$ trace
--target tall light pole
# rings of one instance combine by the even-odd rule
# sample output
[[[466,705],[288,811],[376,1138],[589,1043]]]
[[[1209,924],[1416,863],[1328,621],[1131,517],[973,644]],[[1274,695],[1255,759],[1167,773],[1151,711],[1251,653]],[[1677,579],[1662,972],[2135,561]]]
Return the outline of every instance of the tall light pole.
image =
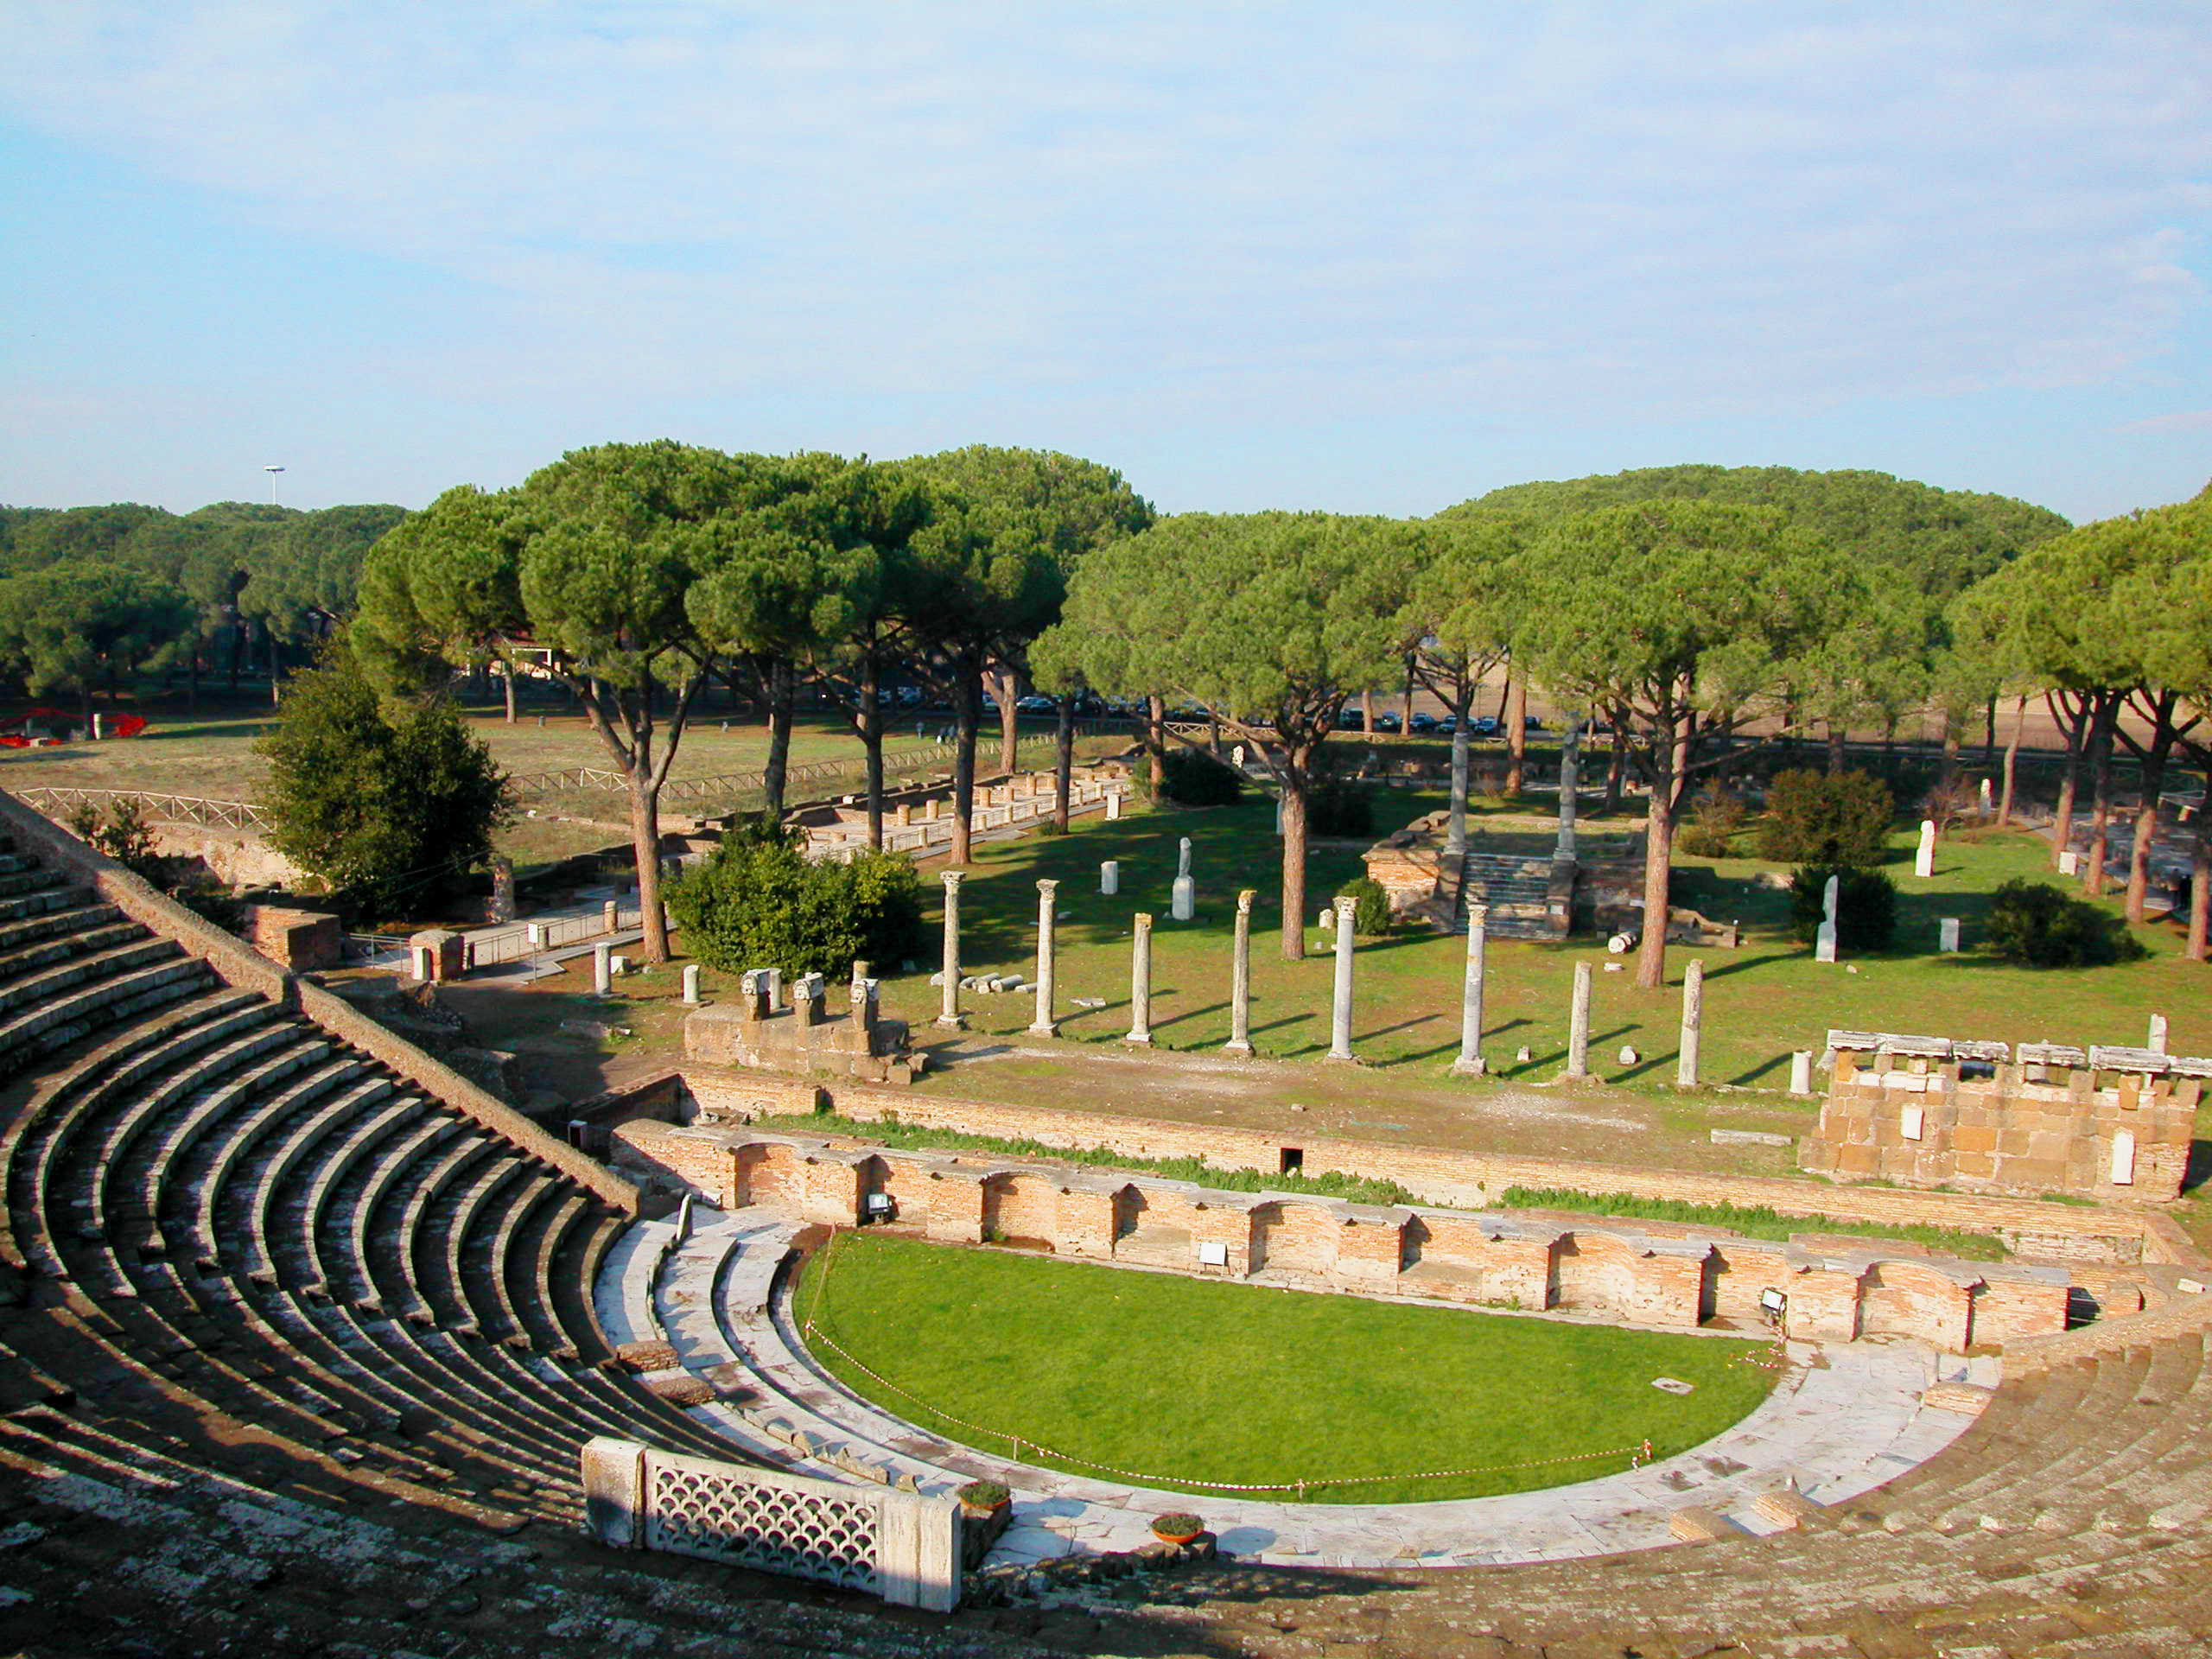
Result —
[[[278,476],[287,469],[282,466],[264,466],[263,470],[270,475],[270,505],[278,505]]]

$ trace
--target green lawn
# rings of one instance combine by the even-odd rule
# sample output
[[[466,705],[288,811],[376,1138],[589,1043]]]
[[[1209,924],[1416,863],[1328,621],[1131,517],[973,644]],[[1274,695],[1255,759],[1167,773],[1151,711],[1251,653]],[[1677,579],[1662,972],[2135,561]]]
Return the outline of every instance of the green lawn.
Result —
[[[906,1419],[983,1450],[1037,1465],[1111,1478],[1097,1464],[1205,1499],[1201,1481],[1287,1486],[1304,1479],[1309,1502],[1402,1503],[1478,1496],[1567,1484],[1628,1469],[1630,1449],[1648,1438],[1661,1458],[1703,1442],[1754,1408],[1773,1384],[1765,1343],[1619,1329],[1204,1281],[862,1232],[842,1234],[807,1263],[796,1305],[816,1328],[815,1357],[849,1386]],[[819,1338],[824,1332],[886,1382],[869,1376]],[[1651,1386],[1662,1376],[1695,1385],[1685,1397]],[[1425,1480],[1408,1478],[1435,1471],[1477,1471]],[[1247,1495],[1295,1501],[1296,1490]]]
[[[1910,832],[1897,831],[1888,870],[1900,889],[1897,947],[1840,965],[1822,965],[1786,933],[1789,895],[1754,885],[1757,861],[1678,859],[1677,902],[1745,925],[1739,950],[1673,949],[1664,991],[1637,991],[1627,964],[1586,935],[1564,945],[1492,942],[1485,1048],[1496,1079],[1535,1081],[1555,1077],[1564,1058],[1573,966],[1580,959],[1598,964],[1592,1036],[1593,1071],[1605,1081],[1637,1086],[1672,1085],[1678,1041],[1681,975],[1694,955],[1707,962],[1703,1074],[1707,1083],[1781,1088],[1793,1049],[1820,1049],[1830,1027],[2024,1041],[2141,1043],[2151,1012],[2168,1014],[2176,1052],[2212,1053],[2212,973],[2179,956],[2179,929],[2167,925],[2136,930],[2152,953],[2145,961],[2100,969],[2040,971],[2006,965],[1979,948],[1990,893],[2009,876],[2050,880],[2045,843],[2018,832],[1952,838],[1941,846],[1932,881],[1912,875]],[[972,972],[1023,972],[1033,963],[1036,877],[1059,877],[1058,978],[1064,1038],[1113,1045],[1128,1027],[1130,917],[1141,908],[1154,914],[1153,1032],[1160,1048],[1212,1051],[1228,1037],[1229,950],[1236,888],[1255,887],[1252,1037],[1260,1053],[1280,1058],[1319,1057],[1327,1047],[1332,967],[1325,933],[1309,927],[1307,960],[1285,963],[1277,951],[1279,852],[1269,799],[1227,809],[1134,812],[1117,823],[1085,818],[1068,837],[981,844],[962,895],[963,964]],[[1464,939],[1421,931],[1359,944],[1353,1043],[1368,1065],[1434,1075],[1456,1054]],[[1360,868],[1364,843],[1319,847],[1309,865],[1309,912]],[[1031,1018],[1028,998],[969,996],[966,1008],[978,1030],[1018,1038]],[[1167,919],[1179,837],[1192,839],[1199,910],[1188,925]],[[1444,804],[1440,791],[1378,791],[1378,836]],[[932,1010],[930,961],[893,990],[902,1014]],[[1939,917],[1962,919],[1965,951],[1936,955]],[[1097,893],[1098,863],[1121,861],[1120,896]],[[1104,998],[1101,1010],[1072,1008],[1077,996]],[[1618,1060],[1624,1044],[1639,1052],[1633,1064]]]

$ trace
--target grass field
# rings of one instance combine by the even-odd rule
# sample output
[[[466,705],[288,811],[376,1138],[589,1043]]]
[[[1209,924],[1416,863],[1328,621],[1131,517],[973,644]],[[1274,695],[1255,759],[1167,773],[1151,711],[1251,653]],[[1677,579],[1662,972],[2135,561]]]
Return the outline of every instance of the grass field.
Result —
[[[2152,953],[2143,962],[2082,970],[2037,970],[2006,965],[1982,949],[1981,923],[1994,888],[2012,875],[2049,880],[2045,843],[2019,832],[1955,837],[1940,847],[1933,880],[1911,875],[1911,836],[1897,833],[1888,868],[1900,889],[1897,947],[1840,965],[1821,965],[1787,933],[1789,895],[1753,885],[1756,861],[1679,859],[1678,901],[1745,926],[1739,950],[1673,949],[1665,990],[1638,992],[1625,965],[1586,936],[1560,945],[1493,941],[1489,959],[1486,1052],[1497,1079],[1548,1079],[1563,1064],[1574,963],[1596,964],[1592,1065],[1604,1080],[1633,1087],[1671,1086],[1678,1050],[1681,975],[1694,955],[1707,963],[1702,1070],[1709,1084],[1781,1087],[1793,1049],[1821,1049],[1831,1027],[2019,1040],[2140,1043],[2151,1012],[2167,1014],[2176,1052],[2212,1052],[2212,972],[2180,957],[2178,929],[2163,925],[2136,930]],[[1285,963],[1277,951],[1279,855],[1268,800],[1233,807],[1081,820],[1069,837],[982,844],[963,892],[963,963],[972,972],[1022,972],[1033,963],[1036,878],[1058,877],[1058,980],[1065,1039],[1115,1045],[1128,1028],[1130,918],[1140,909],[1154,914],[1152,1027],[1158,1046],[1211,1051],[1227,1039],[1230,947],[1236,887],[1255,887],[1252,985],[1254,1045],[1271,1058],[1317,1058],[1327,1049],[1332,965],[1325,933],[1309,928],[1307,960]],[[1421,931],[1359,944],[1353,1045],[1369,1068],[1434,1071],[1456,1055],[1465,939]],[[1324,843],[1311,855],[1308,910],[1361,869],[1362,843]],[[966,1008],[977,1030],[1015,1037],[1031,1019],[1027,998],[969,996]],[[1179,837],[1192,839],[1199,907],[1191,924],[1167,919]],[[1378,835],[1445,804],[1440,792],[1381,791]],[[1961,918],[1965,950],[1937,955],[1938,918]],[[1122,863],[1119,896],[1098,895],[1097,864],[1109,857]],[[902,1009],[919,1013],[935,1001],[926,984],[904,983]],[[1103,998],[1101,1009],[1072,1008],[1073,997]]]
[[[844,1234],[808,1262],[796,1304],[817,1329],[811,1351],[847,1385],[903,1417],[980,1449],[1033,1464],[1090,1475],[1101,1464],[1205,1501],[1202,1482],[1294,1486],[1257,1496],[1317,1503],[1403,1503],[1479,1496],[1567,1484],[1627,1469],[1630,1450],[1648,1438],[1661,1458],[1691,1448],[1745,1415],[1772,1387],[1765,1343],[1635,1331],[1186,1279],[995,1250],[953,1248],[862,1232]],[[870,1377],[819,1338],[823,1332],[888,1383]],[[1652,1387],[1663,1376],[1694,1384],[1686,1396]],[[1434,1471],[1479,1471],[1426,1480],[1408,1478]]]

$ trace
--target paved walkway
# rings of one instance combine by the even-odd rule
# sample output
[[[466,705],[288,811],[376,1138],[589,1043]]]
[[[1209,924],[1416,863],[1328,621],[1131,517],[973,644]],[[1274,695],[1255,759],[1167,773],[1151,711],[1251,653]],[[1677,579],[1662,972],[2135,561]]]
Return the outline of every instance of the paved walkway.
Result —
[[[1922,1405],[1921,1392],[1938,1379],[1996,1384],[1996,1360],[1944,1358],[1920,1344],[1788,1344],[1786,1369],[1770,1396],[1738,1424],[1692,1451],[1642,1469],[1535,1492],[1406,1505],[1300,1504],[1150,1490],[1040,1470],[950,1443],[849,1394],[810,1362],[773,1291],[799,1224],[762,1205],[728,1215],[696,1205],[691,1237],[677,1245],[675,1223],[639,1223],[610,1251],[594,1294],[601,1319],[614,1341],[667,1338],[685,1370],[717,1383],[725,1397],[693,1411],[757,1458],[828,1478],[874,1478],[941,1493],[978,1477],[1002,1480],[1015,1494],[1014,1520],[991,1559],[1011,1562],[1132,1548],[1147,1541],[1153,1515],[1195,1503],[1233,1555],[1273,1564],[1362,1568],[1568,1559],[1670,1544],[1669,1516],[1689,1505],[1711,1509],[1748,1533],[1772,1529],[1749,1508],[1757,1497],[1791,1484],[1815,1502],[1834,1503],[1888,1481],[1942,1450],[1972,1419]]]

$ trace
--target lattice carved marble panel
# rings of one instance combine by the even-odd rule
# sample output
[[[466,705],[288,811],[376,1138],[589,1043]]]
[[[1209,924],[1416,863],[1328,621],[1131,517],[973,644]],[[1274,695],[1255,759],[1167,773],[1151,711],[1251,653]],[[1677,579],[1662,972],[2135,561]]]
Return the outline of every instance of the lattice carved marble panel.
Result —
[[[871,1592],[877,1589],[878,1503],[872,1496],[845,1499],[797,1491],[664,1464],[652,1468],[646,1523],[646,1548],[678,1552]]]

